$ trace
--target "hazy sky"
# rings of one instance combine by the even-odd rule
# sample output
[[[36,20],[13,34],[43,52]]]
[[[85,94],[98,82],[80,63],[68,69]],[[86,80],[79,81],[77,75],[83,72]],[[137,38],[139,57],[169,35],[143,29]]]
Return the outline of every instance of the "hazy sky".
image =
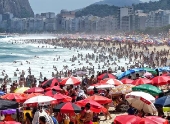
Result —
[[[36,13],[47,12],[52,12],[59,13],[61,9],[74,10],[82,8],[87,6],[95,2],[102,1],[100,0],[29,0],[32,8],[35,13],[36,15]],[[146,2],[150,0],[140,0]],[[155,0],[151,0],[153,1]]]

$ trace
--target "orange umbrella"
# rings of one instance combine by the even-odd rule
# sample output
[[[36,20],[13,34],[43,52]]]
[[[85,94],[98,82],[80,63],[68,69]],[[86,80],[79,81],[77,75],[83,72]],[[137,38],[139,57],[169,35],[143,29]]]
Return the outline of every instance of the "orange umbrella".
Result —
[[[113,102],[112,101],[112,100],[103,96],[95,95],[88,97],[87,99],[96,101],[97,102],[101,104],[105,104]]]
[[[84,100],[77,101],[76,104],[82,107],[86,107],[84,106],[88,103],[90,103],[91,107],[90,105],[90,109],[94,112],[98,113],[103,112],[107,112],[107,109],[102,106],[102,105],[97,102],[93,100],[88,99],[84,99]]]
[[[24,102],[25,98],[25,94],[19,93],[8,93],[0,97],[3,99],[12,100],[14,100],[18,102]]]
[[[132,83],[132,84],[138,86],[136,85],[148,84],[152,84],[152,80],[150,80],[146,78],[141,78],[134,80]]]

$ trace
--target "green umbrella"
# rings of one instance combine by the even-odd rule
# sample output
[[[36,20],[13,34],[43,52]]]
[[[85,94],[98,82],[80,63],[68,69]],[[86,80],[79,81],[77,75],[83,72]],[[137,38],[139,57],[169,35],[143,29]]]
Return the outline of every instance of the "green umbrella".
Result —
[[[153,69],[146,67],[144,68],[143,69],[147,72],[149,72],[153,74],[157,74],[157,72]]]
[[[149,84],[142,84],[144,85],[139,85],[132,88],[132,91],[141,91],[146,92],[154,96],[156,96],[160,94],[161,93],[163,92],[159,89],[159,88]]]

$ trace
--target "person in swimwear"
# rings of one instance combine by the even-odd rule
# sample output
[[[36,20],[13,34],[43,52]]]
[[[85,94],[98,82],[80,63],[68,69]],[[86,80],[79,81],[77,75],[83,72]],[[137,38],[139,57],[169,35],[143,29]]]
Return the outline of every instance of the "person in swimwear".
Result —
[[[92,119],[93,121],[93,113],[90,109],[90,103],[88,103],[85,105],[85,109],[86,111],[83,119],[82,119],[84,123],[82,124],[93,124]]]

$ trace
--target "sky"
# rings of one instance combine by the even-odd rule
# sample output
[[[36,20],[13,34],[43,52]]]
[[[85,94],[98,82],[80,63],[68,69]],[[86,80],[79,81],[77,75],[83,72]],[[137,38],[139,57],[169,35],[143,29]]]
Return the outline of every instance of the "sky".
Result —
[[[91,4],[102,0],[29,0],[31,6],[35,14],[45,12],[55,12],[56,14],[60,12],[63,9],[70,10],[74,10],[83,8]],[[151,1],[149,0],[142,0],[140,1],[146,2]],[[153,1],[155,0],[152,0]]]

